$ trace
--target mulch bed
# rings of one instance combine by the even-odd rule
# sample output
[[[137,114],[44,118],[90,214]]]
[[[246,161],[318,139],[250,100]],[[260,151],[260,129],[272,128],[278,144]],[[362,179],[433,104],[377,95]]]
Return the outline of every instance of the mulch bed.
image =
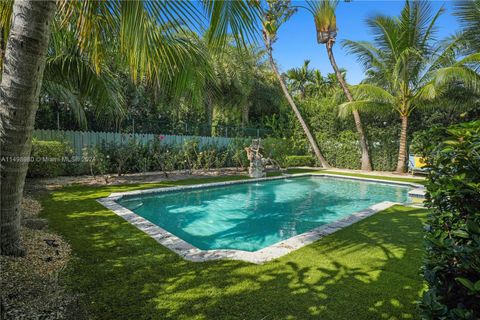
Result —
[[[1,272],[0,285],[2,289],[0,294],[1,304],[1,319],[66,319],[72,305],[76,305],[76,296],[65,292],[60,280],[59,274],[65,270],[70,257],[71,250],[69,244],[58,235],[44,230],[37,230],[22,228],[21,233],[22,243],[27,252],[24,257],[10,257],[0,256],[0,266]],[[36,217],[41,210],[41,206],[35,199],[25,198],[22,203],[24,218]]]

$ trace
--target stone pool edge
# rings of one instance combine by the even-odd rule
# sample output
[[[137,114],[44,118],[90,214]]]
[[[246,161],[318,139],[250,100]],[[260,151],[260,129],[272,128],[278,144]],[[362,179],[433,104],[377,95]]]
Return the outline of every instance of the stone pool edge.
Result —
[[[348,177],[332,174],[315,174],[307,173],[285,176],[224,182],[162,188],[156,188],[118,193],[112,193],[109,197],[97,199],[99,203],[148,235],[165,247],[189,261],[196,262],[201,262],[224,259],[244,261],[259,264],[281,257],[316,241],[326,236],[366,218],[400,203],[386,201],[371,206],[337,221],[324,225],[282,241],[257,251],[252,252],[240,250],[227,249],[207,250],[202,250],[196,247],[120,205],[116,201],[127,195],[138,195],[152,193],[177,191],[235,184],[283,179],[291,177],[310,176],[330,176],[354,180],[359,180],[409,186],[416,188],[410,192],[417,191],[417,195],[423,186],[414,183],[391,181],[369,178]]]

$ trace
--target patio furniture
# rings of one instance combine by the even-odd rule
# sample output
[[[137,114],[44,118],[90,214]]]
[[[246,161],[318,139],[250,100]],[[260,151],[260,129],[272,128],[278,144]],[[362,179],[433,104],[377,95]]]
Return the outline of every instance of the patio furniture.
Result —
[[[408,171],[412,173],[412,174],[416,172],[419,173],[425,173],[429,170],[426,167],[425,159],[419,156],[413,155],[409,155],[408,167]]]

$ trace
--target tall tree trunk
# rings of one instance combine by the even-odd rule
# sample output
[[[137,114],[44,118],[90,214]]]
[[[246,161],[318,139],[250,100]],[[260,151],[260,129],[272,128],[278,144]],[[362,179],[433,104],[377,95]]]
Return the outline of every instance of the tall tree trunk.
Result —
[[[213,100],[211,96],[207,94],[206,100],[205,103],[205,109],[207,121],[208,128],[207,129],[208,136],[212,136],[213,130],[212,126],[213,120],[213,115],[214,109]]]
[[[406,165],[405,167],[406,162],[407,152],[407,138],[408,120],[408,116],[402,114],[401,119],[401,125],[400,142],[396,172],[400,173],[404,173],[406,170]]]
[[[366,136],[363,127],[360,115],[358,111],[354,109],[353,113],[356,129],[358,134],[358,138],[361,150],[361,169],[367,171],[372,171],[372,167],[370,158]],[[336,76],[345,95],[350,102],[352,102],[353,98],[349,89],[337,65],[334,57],[332,48],[335,41],[330,40],[326,45],[328,57],[336,75]]]
[[[26,159],[30,157],[32,132],[40,94],[50,33],[50,24],[55,12],[55,1],[16,0],[13,9],[13,20],[6,48],[2,78],[0,86],[0,112],[3,129],[0,138],[1,143],[0,154],[2,158],[0,194],[0,229],[1,237],[0,254],[5,255],[22,255],[24,251],[20,242],[21,203],[28,164]]]
[[[287,100],[294,112],[302,127],[313,150],[317,158],[321,164],[323,168],[329,168],[330,166],[321,153],[314,138],[311,133],[308,127],[290,95],[286,86],[276,66],[272,53],[271,48],[268,52],[269,60],[273,70],[281,86],[283,92]]]
[[[242,119],[241,124],[242,128],[245,128],[247,125],[249,121],[249,114],[250,106],[250,102],[247,101],[243,103],[242,110]]]

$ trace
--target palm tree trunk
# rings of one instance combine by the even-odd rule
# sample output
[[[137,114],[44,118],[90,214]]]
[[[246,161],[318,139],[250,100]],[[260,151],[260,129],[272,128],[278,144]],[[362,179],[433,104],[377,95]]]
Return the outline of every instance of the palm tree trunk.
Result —
[[[356,110],[351,113],[353,113],[356,129],[358,134],[358,138],[361,150],[361,169],[367,171],[372,171],[372,167],[370,158],[366,136],[363,127],[361,119],[359,112]],[[349,89],[337,65],[334,57],[332,48],[334,41],[330,40],[326,45],[328,57],[341,87],[348,100],[352,103],[353,98]]]
[[[402,122],[401,125],[400,142],[396,172],[400,173],[404,173],[406,170],[406,165],[405,167],[406,162],[407,150],[407,138],[408,120],[408,116],[402,114],[401,118]]]
[[[2,78],[0,86],[0,107],[1,123],[3,127],[0,138],[1,143],[0,154],[2,158],[0,194],[0,231],[1,237],[0,254],[5,255],[22,255],[24,251],[20,242],[21,203],[28,164],[31,148],[31,139],[38,103],[50,33],[50,23],[55,11],[55,1],[38,1],[34,0],[24,1],[17,0],[14,4],[13,11],[13,21],[6,47]]]
[[[279,82],[283,92],[287,100],[294,112],[302,127],[313,150],[317,158],[321,164],[323,168],[329,168],[330,166],[321,153],[314,138],[311,133],[308,127],[290,95],[286,86],[276,66],[272,53],[271,48],[268,52],[269,60],[273,70]]]
[[[244,102],[243,106],[242,107],[242,116],[241,127],[244,128],[247,126],[249,119],[250,102]]]
[[[213,100],[211,96],[209,95],[207,95],[205,103],[205,109],[207,121],[207,126],[208,126],[207,130],[207,134],[208,136],[212,136],[213,132],[212,124],[213,122],[213,115],[214,109]]]

